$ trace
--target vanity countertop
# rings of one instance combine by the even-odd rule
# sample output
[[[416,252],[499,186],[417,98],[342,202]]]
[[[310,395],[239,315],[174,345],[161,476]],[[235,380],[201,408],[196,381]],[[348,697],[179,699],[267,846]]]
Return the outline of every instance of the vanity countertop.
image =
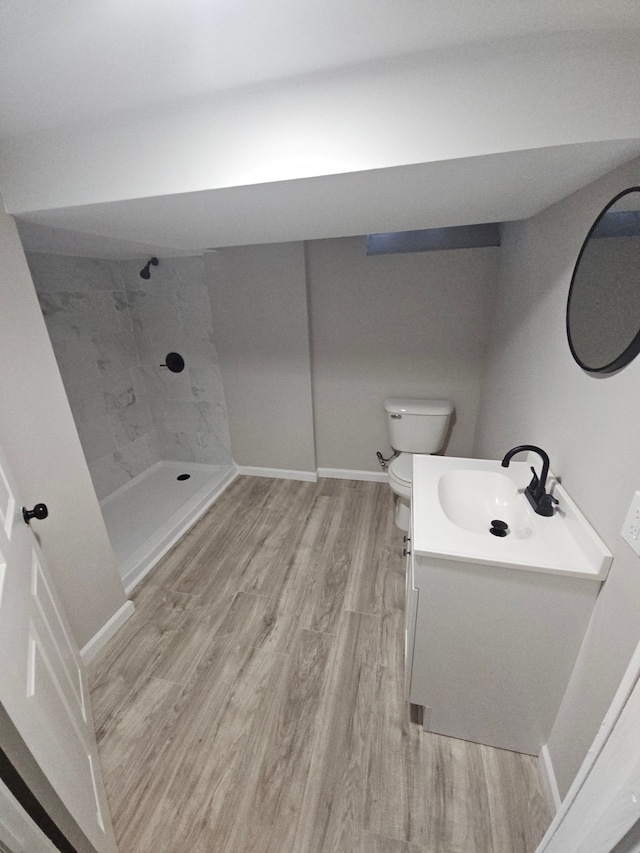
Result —
[[[534,512],[523,492],[531,478],[530,464],[512,461],[508,468],[501,467],[500,461],[423,455],[415,454],[413,462],[412,526],[412,550],[414,554],[452,560],[603,581],[606,577],[612,560],[610,552],[564,489],[550,473],[547,485],[559,502],[554,517],[541,517]],[[501,538],[488,532],[494,518],[508,523],[508,534]]]

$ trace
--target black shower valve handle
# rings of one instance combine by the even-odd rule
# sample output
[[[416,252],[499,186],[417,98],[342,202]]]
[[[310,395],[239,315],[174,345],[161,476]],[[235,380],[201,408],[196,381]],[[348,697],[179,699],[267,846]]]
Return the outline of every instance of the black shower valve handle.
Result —
[[[168,368],[171,372],[178,373],[184,371],[185,363],[183,357],[179,353],[171,352],[167,354],[165,363],[159,365],[159,366]]]

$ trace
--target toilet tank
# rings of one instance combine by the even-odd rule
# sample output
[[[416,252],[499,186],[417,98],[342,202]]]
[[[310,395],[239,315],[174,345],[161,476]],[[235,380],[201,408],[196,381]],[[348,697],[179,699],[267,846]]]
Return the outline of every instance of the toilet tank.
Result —
[[[421,453],[429,454],[438,452],[443,446],[454,407],[450,401],[441,399],[386,398],[384,405],[390,443],[393,449],[400,452]]]

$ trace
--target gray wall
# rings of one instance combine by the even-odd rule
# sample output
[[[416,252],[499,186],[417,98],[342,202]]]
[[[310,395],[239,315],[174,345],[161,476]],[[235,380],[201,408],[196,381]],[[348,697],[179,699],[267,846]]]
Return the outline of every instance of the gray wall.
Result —
[[[446,450],[447,455],[470,456],[500,255],[499,249],[473,249],[366,257],[363,237],[308,242],[307,251],[311,312],[313,380],[318,467],[381,471],[375,456],[376,450],[389,450],[382,404],[386,396],[443,397],[455,402],[456,418]]]
[[[215,333],[219,349],[226,397],[234,460],[241,466],[268,467],[310,472],[316,469],[314,444],[307,302],[303,243],[285,243],[223,249],[207,256],[209,283]]]
[[[219,347],[235,461],[242,465],[312,471],[319,467],[380,472],[375,450],[388,448],[382,402],[389,395],[451,398],[456,406],[456,419],[446,453],[470,455],[499,258],[498,249],[455,250],[407,255],[366,257],[363,237],[352,238],[222,249],[207,258],[216,339]]]
[[[122,262],[30,253],[28,260],[69,400],[98,497],[103,498],[160,459],[217,463],[230,461],[228,429],[221,381],[218,369],[203,264],[200,258],[163,259],[148,282],[139,277],[142,260]],[[182,374],[174,374],[159,366],[171,350],[183,354],[187,367]]]
[[[640,636],[640,560],[619,535],[634,490],[640,488],[640,452],[638,442],[640,415],[640,357],[616,375],[601,379],[584,373],[572,359],[565,337],[565,308],[573,267],[584,238],[600,209],[621,189],[640,184],[640,160],[635,160],[527,221],[505,228],[497,317],[482,395],[475,448],[476,455],[499,459],[510,447],[522,443],[537,443],[549,452],[553,470],[562,477],[563,484],[615,556],[611,572],[600,593],[587,634],[548,744],[562,795],[566,792],[595,735]]]
[[[14,221],[4,214],[0,200],[0,361],[3,366],[0,376],[0,445],[8,458],[25,506],[44,501],[49,507],[49,518],[34,528],[79,646],[84,646],[126,601],[116,562],[98,505],[78,436]]]

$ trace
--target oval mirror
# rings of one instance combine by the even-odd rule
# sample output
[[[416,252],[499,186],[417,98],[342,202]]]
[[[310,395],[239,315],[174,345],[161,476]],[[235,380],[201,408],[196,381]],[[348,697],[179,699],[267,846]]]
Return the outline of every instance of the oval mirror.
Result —
[[[619,193],[602,211],[591,228],[582,246],[573,274],[568,298],[566,318],[568,340],[573,357],[584,370],[594,373],[609,374],[625,366],[640,352],[640,186]]]

